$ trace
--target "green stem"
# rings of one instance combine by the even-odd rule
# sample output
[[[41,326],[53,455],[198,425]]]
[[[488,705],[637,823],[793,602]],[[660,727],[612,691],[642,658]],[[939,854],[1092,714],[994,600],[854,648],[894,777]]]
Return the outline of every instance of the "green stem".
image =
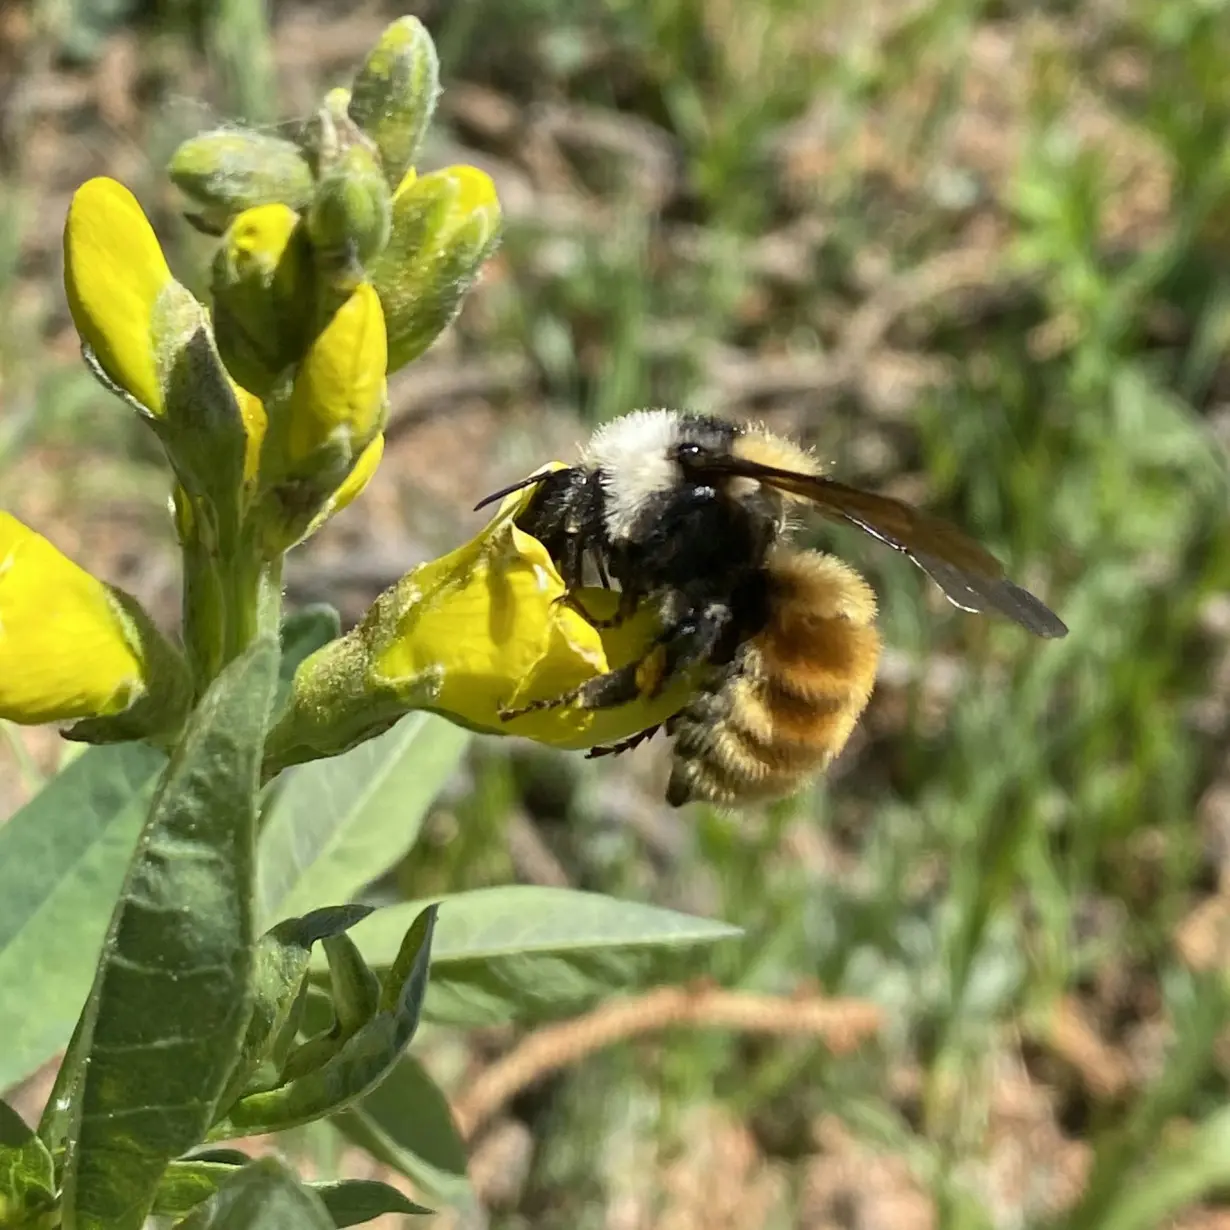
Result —
[[[224,575],[227,614],[223,652],[223,665],[243,653],[253,641],[262,635],[276,635],[280,625],[282,602],[282,556],[271,562],[263,560],[252,535],[246,532],[241,537],[240,547],[228,562]]]
[[[193,676],[195,693],[198,698],[222,669],[224,644],[222,634],[226,621],[226,597],[220,558],[209,547],[197,522],[198,511],[180,488],[176,493],[177,519],[180,529],[183,564],[183,589],[182,630],[186,655]]]
[[[181,527],[188,527],[183,536],[183,635],[198,698],[226,665],[244,652],[262,634],[276,634],[280,624],[282,560],[265,561],[251,532],[234,526],[215,533],[202,518],[200,505],[194,505],[191,518],[180,517]]]

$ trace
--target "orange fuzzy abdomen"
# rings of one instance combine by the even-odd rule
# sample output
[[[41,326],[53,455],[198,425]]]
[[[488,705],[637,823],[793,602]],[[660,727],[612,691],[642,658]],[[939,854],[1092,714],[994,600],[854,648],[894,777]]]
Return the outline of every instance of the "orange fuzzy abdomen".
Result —
[[[808,778],[822,771],[847,742],[874,686],[881,642],[874,624],[876,599],[860,574],[832,556],[782,550],[767,565],[771,597],[769,623],[745,645],[735,668],[719,689],[688,707],[675,722],[676,746],[668,797],[674,804],[696,799],[727,805],[781,797],[796,792]]]

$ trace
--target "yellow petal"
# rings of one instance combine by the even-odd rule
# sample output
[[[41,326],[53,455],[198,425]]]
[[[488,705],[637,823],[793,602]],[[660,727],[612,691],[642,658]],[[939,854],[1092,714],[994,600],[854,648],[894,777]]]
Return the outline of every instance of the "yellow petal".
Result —
[[[329,446],[347,442],[354,457],[367,446],[383,426],[387,351],[384,319],[379,298],[371,285],[363,282],[341,307],[312,345],[302,365],[284,413],[286,417],[286,473],[293,473],[298,462],[307,462]]]
[[[263,404],[260,399],[235,383],[231,385],[238,404],[246,436],[244,470],[244,479],[246,484],[253,483],[258,473],[261,449],[267,426],[267,415]]]
[[[112,179],[102,177],[89,180],[74,193],[64,232],[65,284],[71,314],[82,340],[90,346],[107,375],[156,415],[161,413],[162,401],[151,338],[151,318],[160,295],[174,281],[153,231],[139,204],[128,189]]]
[[[618,741],[662,722],[681,709],[693,694],[694,680],[685,676],[670,683],[661,696],[599,711],[583,711],[572,705],[546,709],[505,722],[500,712],[539,699],[554,699],[585,681],[638,660],[652,645],[658,628],[651,612],[642,612],[618,629],[597,631],[576,609],[559,601],[566,589],[543,544],[514,526],[512,520],[533,494],[525,490],[507,498],[493,521],[468,543],[448,555],[420,566],[378,597],[359,626],[310,655],[296,670],[288,703],[267,738],[264,771],[268,778],[290,765],[339,754],[378,734],[413,709],[431,709],[468,728],[487,733],[525,736],[558,747],[574,749]],[[612,613],[618,597],[605,590],[585,590],[579,595],[587,611],[600,618]]]
[[[257,396],[266,396],[287,367],[301,359],[307,348],[314,308],[310,249],[297,214],[284,204],[269,204],[245,210],[235,218],[219,244],[211,268],[214,331],[222,358],[233,378]]]
[[[449,176],[455,182],[457,193],[453,206],[454,214],[468,217],[481,211],[485,219],[493,229],[500,219],[500,205],[494,181],[486,172],[467,164],[457,164],[444,169],[439,174]]]
[[[350,473],[333,495],[324,511],[313,525],[310,532],[314,532],[326,520],[335,515],[350,504],[364,489],[378,468],[384,449],[384,437],[381,433],[364,450]]]
[[[41,536],[7,513],[0,511],[0,716],[26,725],[113,714],[124,711],[143,690],[143,666],[108,587],[71,561]]]
[[[394,192],[394,201],[401,193],[411,190],[417,179],[417,173],[416,168],[410,166],[402,177]]]
[[[692,692],[687,680],[678,680],[657,697],[602,711],[583,711],[570,706],[544,710],[505,722],[499,711],[556,696],[600,674],[626,665],[648,650],[657,627],[647,611],[617,629],[598,631],[574,608],[561,602],[566,587],[542,544],[511,524],[532,493],[511,496],[489,527],[468,545],[409,574],[399,585],[408,601],[402,606],[396,631],[374,663],[379,679],[411,681],[434,675],[439,685],[430,708],[475,729],[527,737],[562,748],[580,748],[617,741],[665,720],[684,705]],[[585,590],[579,595],[586,610],[599,619],[612,612],[617,598],[606,590]]]

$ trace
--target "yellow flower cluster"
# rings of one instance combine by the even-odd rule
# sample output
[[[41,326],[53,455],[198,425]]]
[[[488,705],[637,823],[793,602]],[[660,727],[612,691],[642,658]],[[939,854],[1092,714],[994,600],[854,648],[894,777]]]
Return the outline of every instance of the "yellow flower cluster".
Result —
[[[413,163],[438,93],[434,47],[420,23],[407,17],[391,25],[348,89],[333,90],[298,144],[263,134],[221,131],[186,141],[171,161],[171,176],[198,208],[193,223],[217,238],[209,309],[175,280],[144,211],[125,186],[106,178],[89,180],[73,196],[64,235],[66,293],[88,365],[157,433],[174,474],[174,519],[184,554],[183,653],[162,636],[134,599],[90,576],[16,518],[0,513],[0,716],[20,723],[71,722],[75,738],[172,740],[194,698],[255,635],[278,626],[281,557],[362,492],[383,456],[387,374],[420,355],[448,323],[498,239],[501,209],[487,175],[465,165],[418,176]],[[565,587],[544,547],[512,524],[529,493],[510,498],[484,532],[452,554],[414,570],[378,599],[360,626],[302,663],[268,745],[270,770],[350,748],[414,708],[431,708],[477,730],[518,734],[570,748],[617,740],[666,718],[687,699],[678,686],[656,700],[598,714],[560,707],[501,723],[501,710],[560,693],[637,655],[655,631],[643,618],[601,633],[562,599]],[[585,600],[600,615],[612,596],[595,592]]]

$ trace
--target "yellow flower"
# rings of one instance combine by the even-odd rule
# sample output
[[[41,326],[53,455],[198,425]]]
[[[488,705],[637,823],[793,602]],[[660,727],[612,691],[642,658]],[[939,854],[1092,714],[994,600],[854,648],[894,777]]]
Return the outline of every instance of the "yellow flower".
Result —
[[[689,679],[676,680],[659,696],[610,709],[585,711],[572,706],[544,709],[504,722],[500,711],[559,695],[596,676],[634,661],[651,646],[657,626],[646,611],[616,629],[596,629],[572,606],[562,602],[566,587],[543,545],[512,523],[533,493],[522,492],[508,498],[492,522],[472,541],[444,557],[417,567],[377,600],[359,627],[306,659],[296,674],[288,708],[270,736],[267,768],[271,772],[300,761],[339,753],[382,730],[411,709],[429,709],[479,732],[522,736],[562,748],[576,749],[618,741],[666,719],[686,704],[692,691]],[[588,612],[599,618],[612,613],[617,596],[602,590],[584,590],[579,597]]]
[[[112,179],[101,177],[88,180],[75,193],[68,213],[64,236],[65,281],[70,311],[81,339],[90,346],[107,376],[157,416],[162,410],[163,399],[152,338],[155,308],[175,283],[155,235],[139,204],[128,189]]]
[[[595,629],[574,606],[562,602],[566,588],[543,544],[511,523],[528,498],[520,494],[469,544],[408,574],[399,587],[410,600],[399,613],[390,637],[373,662],[374,675],[385,680],[414,680],[436,675],[440,684],[428,707],[469,727],[491,733],[518,735],[563,748],[581,748],[616,741],[666,719],[686,702],[689,688],[678,684],[658,698],[614,709],[584,711],[569,707],[545,709],[504,722],[499,711],[560,695],[595,676],[628,664],[648,648],[656,627],[647,612],[615,629]],[[600,619],[613,614],[618,596],[608,590],[583,590],[579,596],[586,611]]]
[[[166,688],[177,712],[187,702],[187,682],[177,653],[166,643],[131,597],[97,580],[13,516],[0,510],[0,716],[25,725],[122,715],[145,697],[152,682]]]

